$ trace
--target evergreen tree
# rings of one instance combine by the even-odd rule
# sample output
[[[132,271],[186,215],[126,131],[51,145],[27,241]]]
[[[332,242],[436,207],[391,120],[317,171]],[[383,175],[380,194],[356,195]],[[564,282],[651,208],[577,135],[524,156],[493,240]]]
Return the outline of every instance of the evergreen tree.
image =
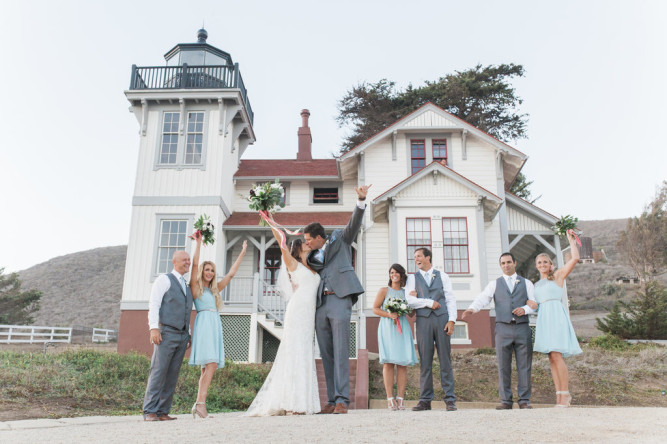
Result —
[[[43,293],[38,290],[21,291],[21,281],[16,273],[12,273],[8,275],[4,274],[4,268],[0,268],[0,324],[8,324],[25,325],[35,322],[31,315],[39,309],[39,301]]]

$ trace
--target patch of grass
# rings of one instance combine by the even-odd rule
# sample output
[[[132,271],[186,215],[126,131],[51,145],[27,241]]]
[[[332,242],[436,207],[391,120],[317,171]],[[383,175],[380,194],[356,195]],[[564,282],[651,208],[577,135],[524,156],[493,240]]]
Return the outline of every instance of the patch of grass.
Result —
[[[589,345],[603,350],[614,351],[622,351],[630,349],[631,345],[624,340],[617,336],[606,334],[591,339]]]
[[[137,354],[124,355],[82,349],[55,354],[16,352],[0,352],[0,380],[4,381],[0,388],[0,399],[15,402],[29,401],[36,398],[61,400],[74,410],[74,414],[82,410],[88,415],[101,413],[109,415],[137,414],[141,412],[144,394],[150,366],[150,358]],[[270,370],[270,365],[242,365],[228,361],[223,369],[216,371],[207,397],[207,407],[210,412],[244,410],[249,406]],[[196,398],[201,367],[191,367],[184,360],[176,389],[172,409],[172,413],[185,413],[189,411]]]

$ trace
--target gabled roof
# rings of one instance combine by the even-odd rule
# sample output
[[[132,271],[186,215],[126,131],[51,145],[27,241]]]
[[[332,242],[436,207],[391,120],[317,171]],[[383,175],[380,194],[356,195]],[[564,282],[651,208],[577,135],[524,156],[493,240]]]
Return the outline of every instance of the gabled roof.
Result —
[[[351,217],[352,212],[278,212],[274,214],[275,221],[279,224],[289,228],[298,228],[303,227],[312,222],[316,221],[327,227],[345,227]],[[226,229],[237,227],[246,229],[253,227],[264,230],[268,230],[268,228],[258,226],[260,218],[258,212],[235,212],[222,224]]]
[[[559,219],[559,218],[548,212],[513,194],[509,192],[506,192],[506,199],[507,203],[512,205],[525,212],[535,217],[550,226],[554,225]]]
[[[247,160],[241,160],[238,170],[234,175],[235,178],[256,179],[291,178],[319,178],[340,179],[337,159],[319,159],[305,160],[283,159],[249,159]]]
[[[500,197],[483,187],[471,181],[450,168],[438,162],[434,161],[423,169],[402,181],[378,196],[372,202],[374,206],[373,216],[378,215],[384,212],[390,199],[419,181],[430,175],[436,176],[440,174],[466,188],[482,198],[486,220],[492,220],[500,207],[503,201]]]

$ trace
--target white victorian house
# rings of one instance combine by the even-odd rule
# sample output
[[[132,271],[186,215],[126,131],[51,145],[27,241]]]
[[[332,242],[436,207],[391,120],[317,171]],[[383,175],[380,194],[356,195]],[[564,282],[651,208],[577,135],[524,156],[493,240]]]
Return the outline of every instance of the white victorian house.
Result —
[[[132,67],[131,87],[125,92],[139,125],[139,156],[122,301],[118,350],[150,352],[147,337],[147,310],[152,280],[170,270],[173,251],[194,249],[189,239],[196,216],[206,212],[216,226],[216,244],[203,249],[202,260],[214,260],[222,276],[237,256],[243,239],[249,242],[249,250],[237,274],[224,293],[222,317],[227,357],[242,362],[272,361],[280,339],[284,303],[274,288],[281,256],[269,229],[258,225],[259,219],[243,198],[253,185],[278,178],[286,188],[285,209],[275,215],[277,222],[293,230],[317,220],[329,230],[345,226],[356,202],[355,186],[372,183],[364,223],[355,244],[355,269],[365,289],[353,311],[351,358],[377,351],[377,318],[371,312],[376,292],[387,283],[390,264],[399,263],[414,272],[413,251],[422,245],[432,249],[434,266],[450,275],[460,311],[464,310],[489,281],[501,275],[498,259],[501,253],[509,250],[517,257],[521,272],[528,273],[538,252],[547,252],[562,266],[560,242],[550,228],[558,218],[507,192],[528,156],[432,104],[428,103],[337,158],[312,159],[308,110],[301,111],[302,125],[298,130],[298,149],[294,159],[242,160],[243,154],[255,140],[252,111],[240,71],[229,54],[206,43],[206,31],[200,30],[198,43],[177,45],[165,55],[165,67]],[[453,340],[454,347],[492,346],[494,310],[489,309],[474,317],[469,324],[458,322]],[[334,140],[325,149],[335,150]]]

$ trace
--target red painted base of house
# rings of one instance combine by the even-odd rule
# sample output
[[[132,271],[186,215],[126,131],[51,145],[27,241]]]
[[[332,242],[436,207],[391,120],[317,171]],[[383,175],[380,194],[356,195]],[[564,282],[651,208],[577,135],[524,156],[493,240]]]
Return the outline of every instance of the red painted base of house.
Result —
[[[126,310],[121,312],[117,349],[118,353],[125,354],[134,351],[147,356],[152,356],[153,351],[153,347],[150,343],[149,337],[148,318],[148,310]],[[190,323],[192,327],[196,312],[192,312]],[[189,350],[187,350],[185,356],[189,358]]]
[[[467,320],[469,338],[472,344],[453,344],[451,348],[456,349],[488,347],[495,347],[494,337],[495,333],[495,317],[489,317],[489,310],[482,310]],[[378,326],[381,318],[377,317],[368,317],[366,320],[366,343],[368,351],[374,353],[378,353],[378,335],[377,337]],[[407,317],[414,332],[414,326],[416,321],[416,317]],[[458,310],[458,317],[460,320],[463,310]]]

